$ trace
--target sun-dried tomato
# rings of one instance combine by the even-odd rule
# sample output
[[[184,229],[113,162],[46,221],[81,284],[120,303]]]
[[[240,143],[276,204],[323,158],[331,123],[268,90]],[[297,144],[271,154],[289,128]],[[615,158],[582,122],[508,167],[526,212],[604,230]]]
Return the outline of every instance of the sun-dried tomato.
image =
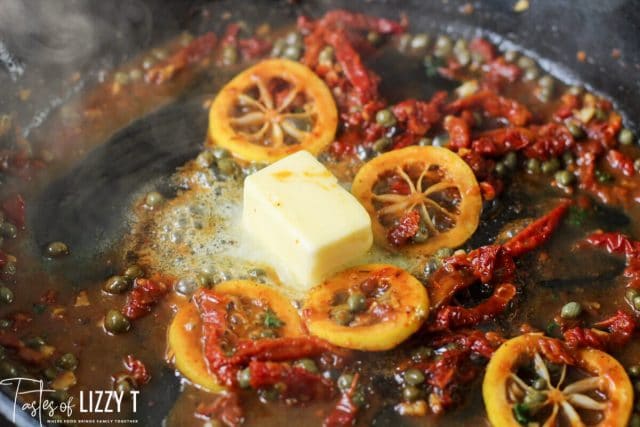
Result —
[[[623,274],[627,281],[627,286],[638,289],[640,289],[640,242],[633,240],[629,237],[623,234],[615,232],[597,232],[585,238],[585,242],[593,246],[604,249],[610,253],[620,255],[624,255],[626,259],[626,266]]]
[[[414,237],[419,232],[420,215],[417,211],[413,210],[412,211],[406,212],[400,219],[397,225],[391,228],[390,229],[387,235],[387,239],[393,246],[400,247],[408,243],[410,239]]]
[[[449,146],[452,149],[468,148],[471,143],[471,133],[469,125],[464,119],[453,116],[448,116],[444,122],[444,128],[449,134],[450,139]]]
[[[238,427],[243,424],[244,418],[238,395],[234,392],[227,392],[227,393],[217,396],[212,402],[199,404],[196,409],[196,413],[200,416],[209,419],[214,419],[219,421],[227,427]]]
[[[163,281],[141,278],[137,278],[134,283],[134,287],[128,296],[125,305],[121,312],[128,318],[133,320],[144,316],[150,312],[153,306],[159,302],[168,292],[169,288]]]
[[[326,399],[334,396],[334,387],[332,382],[318,374],[312,373],[302,367],[292,366],[287,364],[270,362],[251,361],[249,364],[250,380],[250,384],[252,388],[256,389],[279,385],[280,398],[290,403],[297,403],[320,399]]]
[[[526,107],[513,99],[503,97],[492,91],[486,90],[482,90],[473,94],[450,103],[447,107],[448,112],[454,114],[461,112],[463,110],[478,108],[482,109],[487,115],[497,118],[506,118],[513,126],[525,126],[531,119],[532,115]]]
[[[490,42],[485,39],[479,37],[475,37],[469,44],[469,48],[470,52],[475,53],[481,56],[484,62],[489,62],[493,61],[496,57],[496,51],[494,46]]]
[[[150,375],[144,363],[132,355],[130,354],[124,358],[123,362],[125,369],[129,375],[135,382],[138,387],[142,385],[147,383],[150,379]]]
[[[614,169],[619,171],[626,176],[633,176],[635,173],[634,160],[630,157],[617,150],[611,149],[607,154],[606,158],[610,166]]]
[[[564,331],[563,335],[568,346],[572,348],[583,347],[591,347],[605,350],[623,347],[629,342],[637,326],[637,322],[633,316],[623,311],[619,310],[611,317],[595,324],[593,328],[573,327]]]

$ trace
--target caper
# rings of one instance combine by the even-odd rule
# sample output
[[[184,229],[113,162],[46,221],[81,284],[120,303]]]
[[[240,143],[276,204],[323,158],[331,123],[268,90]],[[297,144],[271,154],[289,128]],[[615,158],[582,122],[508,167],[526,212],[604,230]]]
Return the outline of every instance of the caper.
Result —
[[[558,184],[562,186],[568,186],[572,184],[575,178],[574,174],[566,170],[562,170],[555,173],[554,177],[555,179]]]
[[[633,365],[628,368],[629,375],[636,377],[640,376],[640,365]]]
[[[152,50],[152,55],[159,60],[163,60],[167,58],[168,55],[166,50],[158,48]]]
[[[620,144],[625,145],[629,145],[633,143],[635,138],[633,132],[629,129],[625,128],[620,131],[620,132],[618,136],[618,140]]]
[[[538,378],[534,380],[532,385],[534,389],[539,390],[543,390],[547,387],[547,383],[545,379],[543,378]]]
[[[136,81],[142,78],[142,71],[139,69],[135,68],[129,71],[129,79],[132,81]]]
[[[585,134],[584,131],[580,125],[577,120],[569,120],[567,123],[567,128],[573,137],[577,139],[583,139]]]
[[[369,31],[367,34],[367,41],[374,46],[380,43],[381,39],[381,34],[376,31]]]
[[[286,43],[284,39],[280,38],[275,41],[272,48],[271,52],[271,56],[274,57],[280,57],[286,45]]]
[[[114,385],[114,390],[122,395],[127,395],[131,392],[133,388],[131,380],[125,377],[124,377],[117,380]]]
[[[548,174],[555,173],[560,167],[560,163],[558,159],[556,158],[552,158],[551,160],[545,161],[541,164],[541,169],[543,173]]]
[[[511,151],[506,154],[502,160],[503,164],[509,169],[512,170],[516,169],[517,165],[517,154],[513,151]]]
[[[540,87],[536,92],[536,94],[539,100],[543,102],[548,102],[551,98],[553,95],[553,88],[551,87]]]
[[[318,62],[324,65],[329,65],[333,62],[334,56],[334,51],[333,47],[329,46],[327,46],[321,50],[318,56]]]
[[[533,80],[537,78],[539,74],[539,72],[538,68],[534,67],[529,67],[531,68],[526,68],[525,71],[523,78],[525,81],[529,81]]]
[[[433,140],[432,145],[438,147],[443,147],[449,144],[449,139],[450,139],[448,134],[441,134],[436,136]]]
[[[351,387],[354,380],[354,375],[349,373],[344,373],[338,378],[337,383],[338,388],[343,392],[349,390]]]
[[[640,158],[634,161],[634,169],[636,172],[640,172]]]
[[[69,249],[67,245],[63,242],[59,241],[55,241],[47,245],[45,249],[45,255],[50,258],[56,258],[64,256],[69,254]]]
[[[425,376],[420,370],[413,368],[404,371],[404,381],[408,384],[414,386],[421,384],[425,381]]]
[[[304,358],[299,360],[294,363],[294,366],[297,366],[302,368],[309,372],[313,373],[317,373],[319,372],[318,368],[316,364],[313,360],[308,358]]]
[[[18,230],[17,227],[9,222],[5,222],[0,225],[0,232],[4,237],[8,238],[13,239],[17,237]]]
[[[233,159],[229,158],[223,158],[219,159],[217,163],[218,169],[224,176],[232,177],[236,175],[239,170],[237,163]]]
[[[347,306],[342,305],[334,307],[331,311],[331,317],[333,321],[340,325],[345,326],[349,324],[354,318],[353,314]]]
[[[249,368],[246,368],[237,372],[237,378],[238,386],[242,388],[246,388],[250,387],[251,376]]]
[[[471,62],[471,54],[466,50],[462,50],[455,53],[458,63],[463,67],[467,65]]]
[[[632,302],[633,308],[639,311],[640,311],[640,295],[635,297],[634,298]]]
[[[236,49],[234,46],[230,45],[225,45],[222,51],[222,61],[224,65],[232,65],[236,63],[238,58],[238,54]]]
[[[131,326],[130,321],[121,313],[115,309],[111,309],[106,313],[104,321],[104,326],[107,331],[113,334],[117,334],[125,332],[129,330]]]
[[[133,264],[128,267],[124,270],[123,276],[130,281],[133,281],[138,278],[144,277],[144,272],[142,268],[137,264]]]
[[[418,145],[421,146],[429,146],[433,144],[433,140],[431,138],[425,137],[423,137],[418,140]]]
[[[543,75],[538,81],[539,86],[545,88],[545,87],[549,88],[554,86],[555,83],[553,78],[552,77],[548,75]]]
[[[12,290],[5,286],[0,286],[0,302],[4,303],[5,304],[11,304],[14,300],[14,295],[12,291]]]
[[[7,319],[0,319],[0,329],[7,329],[11,327],[12,325],[12,324],[11,320]]]
[[[164,202],[164,197],[159,192],[155,191],[150,191],[145,197],[145,204],[150,207],[153,208],[158,206]]]
[[[125,292],[129,289],[130,283],[125,277],[116,275],[111,277],[104,283],[103,290],[108,293],[113,294],[120,294]]]
[[[56,363],[57,366],[62,369],[67,370],[73,370],[77,369],[78,361],[74,354],[70,353],[66,353],[60,357]]]
[[[526,165],[528,172],[533,173],[539,173],[541,169],[541,165],[539,160],[534,158],[530,158],[529,160],[528,158]]]
[[[114,75],[114,80],[117,84],[122,85],[127,85],[129,82],[129,75],[123,72],[116,72]]]
[[[504,57],[507,62],[513,62],[517,60],[518,58],[518,52],[513,50],[508,50],[510,51],[505,52]]]
[[[430,348],[425,346],[420,346],[413,351],[411,355],[411,359],[415,362],[425,361],[433,356],[433,349]]]
[[[495,166],[495,170],[496,174],[500,176],[504,176],[507,172],[507,169],[503,162],[497,162]]]
[[[625,293],[625,297],[626,299],[629,303],[633,303],[634,298],[640,294],[637,290],[633,288],[629,288]]]
[[[354,292],[349,295],[347,301],[347,305],[350,311],[356,313],[362,311],[366,308],[366,299],[365,295],[360,292]]]
[[[582,306],[577,302],[572,301],[564,305],[561,310],[561,317],[564,319],[574,319],[581,315],[582,310]]]
[[[282,55],[283,57],[294,61],[299,59],[301,55],[301,47],[298,45],[289,45],[284,48]]]
[[[408,47],[411,40],[411,36],[412,35],[404,33],[406,34],[401,35],[399,39],[398,40],[398,50],[402,52],[406,51],[407,47]]]
[[[190,33],[186,32],[181,33],[181,34],[179,39],[181,44],[184,46],[188,45],[189,44],[193,41],[194,37]]]
[[[602,109],[600,108],[596,108],[594,114],[595,118],[599,121],[603,121],[607,120],[608,116],[608,113]]]
[[[535,61],[531,58],[524,56],[522,56],[518,59],[517,64],[518,66],[525,69],[535,67]]]
[[[231,155],[230,151],[222,147],[214,147],[212,151],[213,154],[216,159],[221,159],[230,157]]]
[[[414,50],[418,50],[426,48],[429,42],[429,37],[428,35],[424,33],[419,33],[421,34],[417,34],[411,39],[410,44],[410,48]]]
[[[563,162],[566,166],[571,165],[575,162],[575,160],[571,152],[567,151],[564,154],[563,152],[562,158]]]
[[[187,296],[191,295],[202,286],[202,282],[197,280],[195,276],[191,276],[185,277],[177,281],[174,287],[175,291],[180,294]]]
[[[58,370],[54,367],[48,367],[43,371],[43,375],[46,379],[51,380],[55,379],[58,375]]]
[[[13,378],[18,376],[18,370],[16,366],[12,363],[8,361],[4,361],[0,362],[0,377],[3,378]]]
[[[366,398],[364,390],[360,387],[356,387],[356,390],[355,390],[351,399],[354,404],[358,407],[362,407],[365,403]]]
[[[396,119],[394,115],[391,110],[387,109],[382,109],[377,112],[375,118],[376,122],[381,125],[387,127],[392,126],[396,124]]]
[[[301,45],[303,41],[302,35],[299,32],[293,31],[286,35],[285,40],[286,44],[291,45]]]
[[[5,264],[2,268],[2,273],[5,275],[15,275],[17,271],[17,266],[15,262],[9,261],[5,263]]]
[[[446,36],[442,35],[437,38],[435,45],[434,54],[439,57],[443,57],[448,56],[451,52],[452,46],[452,42],[450,38]]]
[[[374,142],[372,149],[376,152],[381,153],[385,151],[391,147],[393,143],[392,139],[387,137],[382,137]]]
[[[404,400],[409,401],[411,402],[416,400],[420,397],[421,393],[420,389],[414,386],[407,386],[403,388],[403,392],[402,392]]]

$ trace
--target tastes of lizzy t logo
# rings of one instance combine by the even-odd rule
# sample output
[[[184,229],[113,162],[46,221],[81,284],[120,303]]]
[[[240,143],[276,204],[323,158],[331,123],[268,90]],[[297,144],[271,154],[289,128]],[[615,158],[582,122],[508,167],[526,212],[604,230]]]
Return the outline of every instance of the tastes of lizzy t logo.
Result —
[[[80,391],[77,403],[73,397],[69,397],[64,401],[46,398],[48,394],[56,391],[52,389],[45,389],[43,380],[19,377],[0,380],[0,385],[15,388],[13,412],[11,421],[15,424],[17,411],[21,410],[39,421],[41,427],[45,418],[50,423],[58,423],[63,424],[72,422],[95,423],[99,420],[87,418],[92,414],[116,414],[129,409],[124,407],[125,393],[109,390]],[[135,414],[137,410],[137,399],[139,391],[133,390],[129,392],[131,403],[131,412]],[[116,423],[137,423],[137,419],[118,419]],[[76,408],[81,416],[77,419],[73,419]],[[107,420],[100,420],[101,424]]]

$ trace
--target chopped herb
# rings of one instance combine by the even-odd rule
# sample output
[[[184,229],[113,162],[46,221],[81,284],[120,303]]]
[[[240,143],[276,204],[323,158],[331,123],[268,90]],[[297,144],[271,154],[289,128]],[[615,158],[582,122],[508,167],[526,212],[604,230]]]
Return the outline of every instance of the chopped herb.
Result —
[[[264,325],[268,328],[278,328],[284,325],[283,324],[283,323],[271,309],[267,309],[264,319]]]
[[[567,221],[570,225],[578,227],[583,225],[584,221],[588,218],[588,214],[587,210],[581,208],[576,206],[572,206],[569,211],[569,214],[567,218]]]
[[[596,178],[599,183],[607,183],[612,181],[613,179],[612,175],[604,171],[596,169],[595,174]]]
[[[522,425],[526,425],[531,421],[529,417],[529,410],[528,406],[522,403],[516,403],[513,408],[514,415],[518,423]]]

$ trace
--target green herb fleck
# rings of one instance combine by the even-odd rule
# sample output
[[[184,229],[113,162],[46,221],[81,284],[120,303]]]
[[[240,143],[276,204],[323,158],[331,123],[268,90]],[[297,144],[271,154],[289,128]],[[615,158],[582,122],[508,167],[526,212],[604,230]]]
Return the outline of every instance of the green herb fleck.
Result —
[[[264,319],[264,325],[268,328],[280,328],[284,324],[271,309],[267,309]]]
[[[528,406],[522,403],[517,403],[513,408],[514,415],[518,423],[522,425],[526,425],[531,421],[529,417],[529,410]]]
[[[567,218],[567,221],[570,225],[578,227],[583,225],[588,216],[587,210],[581,208],[576,206],[572,206],[569,211],[569,214]]]
[[[613,179],[612,175],[604,171],[597,169],[596,169],[595,173],[596,179],[598,182],[603,184],[606,183],[611,182]]]

